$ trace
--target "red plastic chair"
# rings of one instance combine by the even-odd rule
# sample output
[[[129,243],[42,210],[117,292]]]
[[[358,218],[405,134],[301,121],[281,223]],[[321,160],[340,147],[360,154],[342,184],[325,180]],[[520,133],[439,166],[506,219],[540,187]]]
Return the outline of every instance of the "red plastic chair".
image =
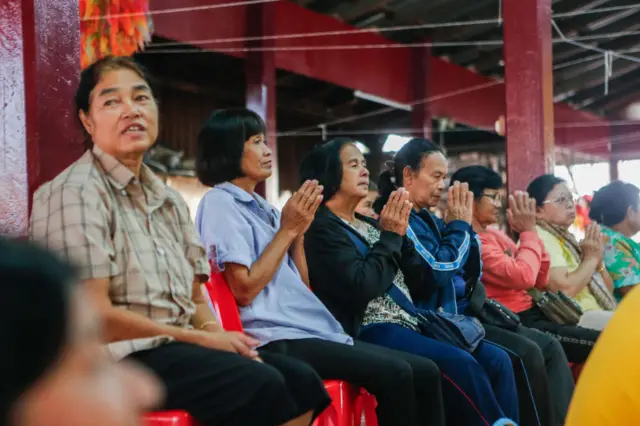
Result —
[[[360,426],[363,418],[365,426],[378,426],[376,410],[377,406],[377,401],[374,396],[368,393],[365,389],[361,389],[359,393],[356,397],[354,408],[354,420],[355,426]]]
[[[329,381],[324,381],[325,388],[332,400],[331,404],[314,422],[313,426],[356,426],[355,419],[355,412],[354,408],[355,396],[358,392],[356,388],[344,381],[331,380]],[[357,426],[361,426],[358,421]]]
[[[375,398],[363,389],[359,389],[343,381],[332,380],[324,382],[327,392],[332,399],[332,404],[314,421],[314,426],[360,426],[364,413],[365,425],[370,426],[378,426],[377,417],[375,413],[376,402]],[[218,319],[220,326],[229,331],[244,332],[234,296],[221,273],[212,272],[210,278],[205,285],[207,291],[206,295]]]
[[[186,411],[168,411],[164,412],[149,413],[143,416],[143,421],[144,426],[197,426],[195,421]]]
[[[583,363],[569,363],[575,383],[577,384],[578,381],[585,364]]]
[[[230,289],[221,273],[212,272],[210,278],[205,284],[207,290],[207,294],[210,304],[216,314],[219,325],[225,330],[229,331],[244,332],[235,299]]]

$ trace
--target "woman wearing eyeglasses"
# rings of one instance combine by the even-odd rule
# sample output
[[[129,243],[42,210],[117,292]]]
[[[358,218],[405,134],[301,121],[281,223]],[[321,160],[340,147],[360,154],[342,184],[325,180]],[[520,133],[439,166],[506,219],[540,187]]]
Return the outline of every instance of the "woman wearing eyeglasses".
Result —
[[[526,331],[536,329],[559,340],[569,362],[581,363],[586,360],[599,336],[599,331],[573,325],[560,324],[547,317],[529,293],[535,289],[542,291],[551,290],[549,278],[550,259],[543,240],[536,231],[536,217],[542,215],[536,207],[537,200],[522,191],[509,196],[508,208],[506,216],[511,229],[520,235],[517,244],[505,233],[494,228],[502,211],[502,178],[495,172],[483,166],[470,166],[458,170],[451,178],[468,185],[479,196],[474,200],[473,213],[473,228],[481,240],[482,280],[489,298],[497,300],[519,316]],[[551,364],[549,356],[545,356],[545,363],[551,384],[551,395],[559,419],[564,419],[572,389],[566,369],[566,361]],[[529,337],[540,343],[544,354],[554,345],[542,342],[540,337],[534,334]],[[538,195],[545,192],[532,191]],[[547,196],[541,195],[543,202]]]
[[[550,267],[548,289],[554,291],[561,291],[575,301],[584,312],[578,325],[598,330],[602,330],[612,315],[611,311],[615,310],[616,302],[612,294],[612,281],[603,264],[605,238],[598,224],[590,224],[585,230],[585,238],[579,243],[569,230],[576,217],[576,206],[572,193],[563,179],[547,174],[534,179],[527,188],[528,195],[535,199],[537,231],[550,257]]]

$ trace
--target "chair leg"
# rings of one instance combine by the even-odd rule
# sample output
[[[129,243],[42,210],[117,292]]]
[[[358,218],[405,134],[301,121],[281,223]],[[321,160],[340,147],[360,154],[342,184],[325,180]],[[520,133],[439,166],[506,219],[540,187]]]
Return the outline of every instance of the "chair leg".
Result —
[[[353,389],[348,383],[340,381],[325,381],[325,387],[329,395],[332,399],[332,404],[314,422],[314,426],[355,426],[354,421],[354,404]]]
[[[354,426],[360,426],[364,425],[369,426],[378,426],[376,411],[377,403],[376,398],[361,388],[355,397],[354,408]]]

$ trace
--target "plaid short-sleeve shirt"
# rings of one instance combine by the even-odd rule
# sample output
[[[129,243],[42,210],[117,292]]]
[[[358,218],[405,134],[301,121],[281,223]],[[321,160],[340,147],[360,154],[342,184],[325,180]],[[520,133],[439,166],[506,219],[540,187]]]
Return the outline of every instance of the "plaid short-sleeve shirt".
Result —
[[[191,299],[194,276],[206,277],[210,272],[205,252],[194,229],[186,203],[176,191],[170,188],[143,165],[139,181],[132,172],[111,156],[94,147],[53,180],[41,186],[34,195],[30,227],[30,237],[57,252],[74,263],[79,268],[81,280],[110,278],[109,296],[113,305],[139,314],[160,323],[188,328],[196,307]],[[135,352],[156,347],[171,340],[168,336],[155,337],[111,343],[109,349],[116,360]]]

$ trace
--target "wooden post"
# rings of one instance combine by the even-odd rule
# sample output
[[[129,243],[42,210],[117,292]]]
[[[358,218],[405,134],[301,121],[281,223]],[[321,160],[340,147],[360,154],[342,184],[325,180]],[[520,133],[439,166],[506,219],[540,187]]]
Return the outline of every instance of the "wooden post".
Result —
[[[0,214],[0,234],[22,236],[26,234],[32,193],[41,184],[51,179],[81,155],[83,149],[73,101],[80,70],[79,0],[0,0],[0,74],[2,78],[0,89],[0,103],[3,115],[0,119]]]

